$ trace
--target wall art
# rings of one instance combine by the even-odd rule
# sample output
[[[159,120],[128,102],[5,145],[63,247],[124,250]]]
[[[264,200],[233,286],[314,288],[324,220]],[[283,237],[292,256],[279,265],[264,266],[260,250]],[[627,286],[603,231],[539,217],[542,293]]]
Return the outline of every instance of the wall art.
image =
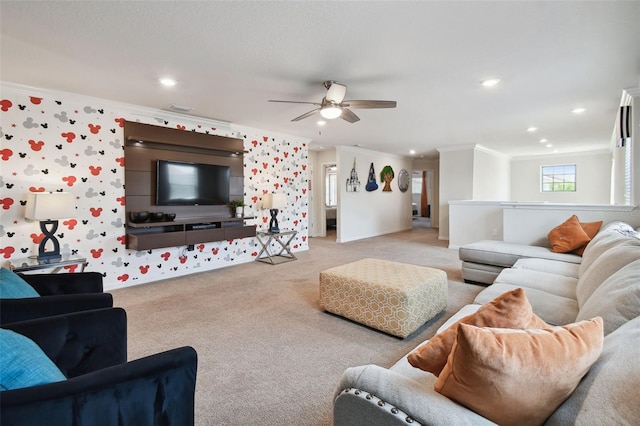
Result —
[[[391,182],[395,176],[392,168],[390,165],[386,165],[382,170],[380,174],[381,181],[384,181],[384,186],[382,190],[384,192],[392,192],[391,186]]]
[[[366,191],[370,192],[374,191],[378,189],[378,184],[376,183],[376,179],[375,175],[374,166],[373,162],[372,162],[369,170],[367,183],[365,187]]]
[[[360,188],[360,182],[357,175],[356,166],[356,158],[354,157],[353,167],[352,168],[350,173],[350,177],[347,179],[346,184],[346,191],[349,192],[358,192]]]

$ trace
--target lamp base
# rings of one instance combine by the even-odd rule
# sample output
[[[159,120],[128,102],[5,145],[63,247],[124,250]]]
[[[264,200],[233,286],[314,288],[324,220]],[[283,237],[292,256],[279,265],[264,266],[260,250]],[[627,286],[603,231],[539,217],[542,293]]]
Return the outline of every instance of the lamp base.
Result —
[[[278,209],[270,209],[271,219],[270,218],[269,228],[269,232],[274,233],[279,233],[280,231],[278,224],[277,217]]]
[[[40,228],[44,235],[44,236],[39,245],[37,258],[39,263],[49,263],[56,262],[61,260],[60,247],[59,243],[55,236],[58,226],[58,220],[47,220],[45,221],[40,221]],[[46,245],[50,240],[53,246],[53,250],[46,251]]]

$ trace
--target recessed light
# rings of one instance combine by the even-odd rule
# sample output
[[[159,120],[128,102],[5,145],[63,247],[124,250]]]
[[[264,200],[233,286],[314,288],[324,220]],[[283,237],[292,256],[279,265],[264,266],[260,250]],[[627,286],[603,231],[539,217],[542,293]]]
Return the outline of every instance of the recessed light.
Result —
[[[553,145],[551,144],[547,144],[546,147],[549,148],[553,147]]]
[[[159,79],[159,80],[161,84],[167,87],[171,87],[176,85],[176,81],[174,79],[167,77]]]
[[[539,140],[540,143],[544,143],[548,142],[548,139],[544,138],[543,138]]]
[[[501,80],[496,78],[492,79],[488,79],[481,82],[481,84],[485,87],[492,87],[498,84]]]
[[[532,127],[528,127],[526,130],[529,132],[533,132],[537,131],[538,128],[534,126],[530,126]]]
[[[324,126],[326,123],[326,121],[322,120],[318,120],[317,123],[318,126]]]
[[[584,108],[580,107],[572,110],[572,113],[577,114],[581,114],[585,112],[587,110]]]
[[[416,151],[412,149],[412,150],[409,151],[410,154],[413,155],[417,152]]]

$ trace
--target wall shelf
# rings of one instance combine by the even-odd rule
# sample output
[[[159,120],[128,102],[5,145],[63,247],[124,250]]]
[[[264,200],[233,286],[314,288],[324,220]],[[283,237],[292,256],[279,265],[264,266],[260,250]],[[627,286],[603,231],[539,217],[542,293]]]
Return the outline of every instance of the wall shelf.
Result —
[[[255,217],[232,218],[208,217],[179,219],[169,222],[165,221],[159,222],[127,223],[127,248],[139,251],[160,248],[182,246],[216,241],[229,240],[256,236],[256,225],[247,226],[244,221]]]

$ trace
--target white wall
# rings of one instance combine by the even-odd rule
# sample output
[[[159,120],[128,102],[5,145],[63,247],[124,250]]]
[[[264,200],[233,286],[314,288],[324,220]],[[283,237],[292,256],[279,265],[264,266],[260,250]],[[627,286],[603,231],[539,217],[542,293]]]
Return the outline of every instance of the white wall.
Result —
[[[598,151],[590,153],[575,153],[568,155],[560,155],[517,158],[512,160],[512,183],[511,200],[526,202],[530,201],[539,202],[586,204],[609,204],[611,187],[611,165],[612,153],[608,151]],[[557,165],[576,164],[576,192],[542,193],[540,189],[540,178],[541,166]]]
[[[451,226],[449,232],[449,248],[456,249],[462,245],[476,241],[493,239],[494,240],[503,240],[503,207],[501,202],[497,201],[451,201],[449,204],[449,210]]]
[[[640,209],[629,206],[539,203],[501,202],[461,201],[451,201],[450,206],[450,214],[451,226],[449,244],[449,248],[456,249],[463,245],[477,241],[494,239],[523,244],[549,246],[547,235],[549,231],[575,214],[581,222],[603,221],[605,224],[617,220],[626,222],[635,227],[640,226]]]
[[[604,224],[614,221],[623,221],[635,227],[640,226],[640,209],[631,206],[595,205],[574,205],[543,203],[538,204],[520,203],[504,203],[503,218],[504,227],[503,232],[505,241],[523,244],[530,244],[550,247],[547,235],[549,231],[575,214],[581,222],[603,221]]]
[[[346,242],[411,229],[412,225],[411,204],[411,191],[401,192],[398,188],[398,182],[397,177],[401,169],[412,170],[412,159],[350,146],[337,146],[336,151],[336,162],[338,169],[338,179],[337,242]],[[353,166],[354,156],[356,160],[356,169],[361,185],[360,192],[346,192],[346,181]],[[380,172],[385,165],[390,165],[394,171],[395,177],[391,183],[392,192],[382,192],[384,184],[380,179]],[[375,174],[379,189],[368,193],[365,188],[371,163],[374,163]]]
[[[471,200],[473,197],[473,168],[474,146],[466,147],[439,148],[440,156],[439,199],[439,239],[444,240],[449,240],[449,201],[456,200]]]
[[[510,200],[511,178],[511,162],[508,156],[478,145],[474,148],[473,167],[473,194],[472,199],[475,201],[483,201]]]

